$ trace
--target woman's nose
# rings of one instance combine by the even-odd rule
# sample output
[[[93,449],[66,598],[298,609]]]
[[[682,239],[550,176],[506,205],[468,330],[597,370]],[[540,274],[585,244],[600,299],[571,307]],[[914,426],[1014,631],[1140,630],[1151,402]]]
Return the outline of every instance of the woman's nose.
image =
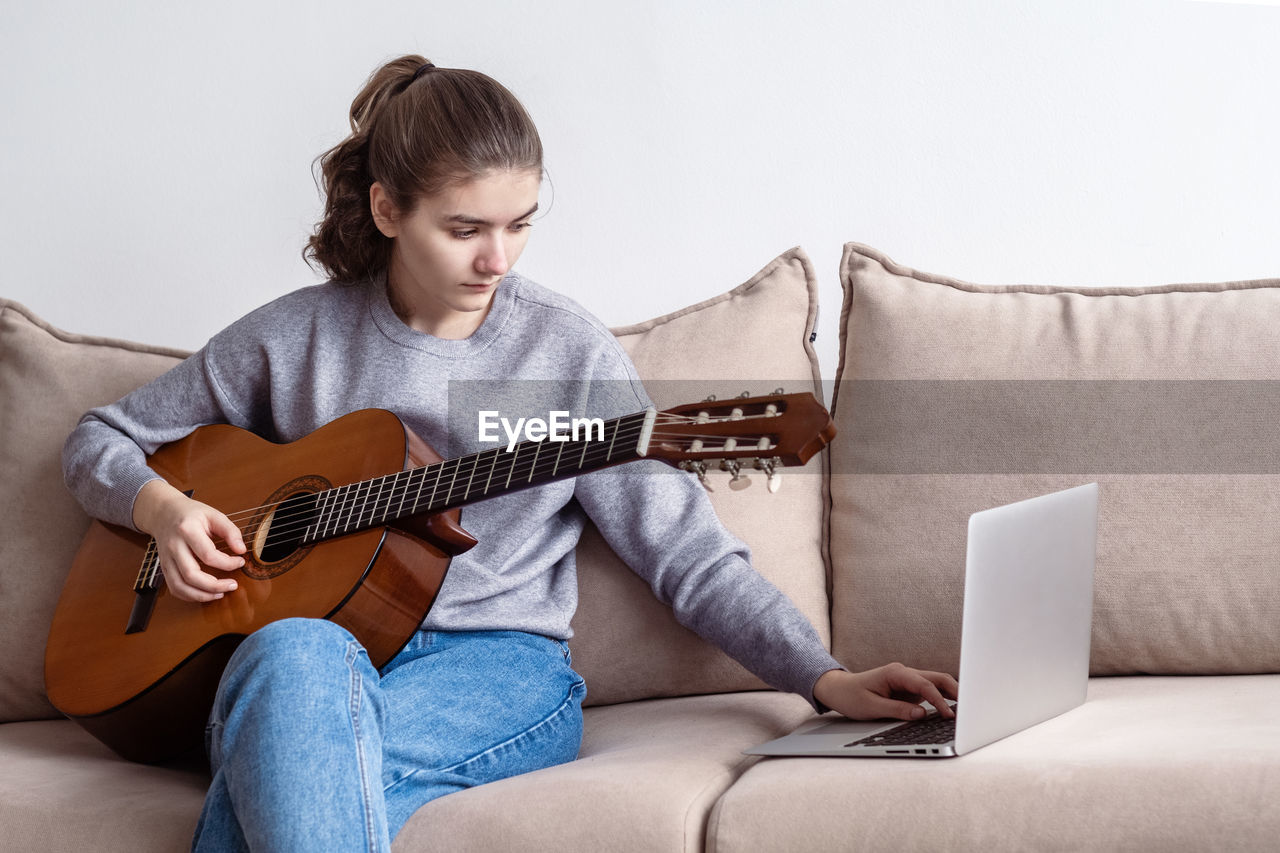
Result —
[[[510,266],[507,257],[506,248],[500,238],[489,242],[477,256],[475,266],[476,270],[484,275],[497,276],[505,275],[508,271]]]

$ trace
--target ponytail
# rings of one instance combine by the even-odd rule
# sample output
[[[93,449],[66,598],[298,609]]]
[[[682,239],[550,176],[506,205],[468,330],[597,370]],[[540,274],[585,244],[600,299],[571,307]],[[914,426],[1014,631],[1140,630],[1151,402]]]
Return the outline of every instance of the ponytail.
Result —
[[[389,261],[392,241],[378,230],[370,210],[369,188],[378,181],[401,214],[411,213],[419,198],[435,194],[451,184],[470,180],[494,170],[542,170],[542,145],[533,121],[513,94],[490,77],[472,70],[437,68],[421,56],[407,55],[387,63],[372,74],[349,108],[351,135],[316,159],[326,207],[303,251],[303,258],[339,282],[362,282],[384,271]]]

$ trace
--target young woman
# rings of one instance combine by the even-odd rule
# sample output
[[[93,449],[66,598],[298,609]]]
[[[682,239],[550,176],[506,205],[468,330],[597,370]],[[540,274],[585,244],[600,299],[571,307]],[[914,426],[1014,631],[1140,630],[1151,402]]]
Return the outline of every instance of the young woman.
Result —
[[[379,672],[350,633],[324,620],[290,619],[270,624],[244,641],[223,675],[206,736],[214,776],[195,839],[195,850],[385,849],[416,808],[436,797],[484,782],[572,760],[580,746],[584,683],[571,667],[566,641],[576,601],[573,549],[587,516],[684,623],[716,643],[770,684],[852,717],[919,717],[921,698],[945,708],[957,685],[949,676],[892,665],[864,673],[847,673],[823,648],[815,631],[789,601],[751,568],[744,545],[725,531],[693,477],[650,474],[641,462],[488,500],[468,507],[462,521],[480,544],[454,559],[437,600],[416,637]],[[347,412],[368,407],[388,408],[446,457],[478,449],[449,425],[450,383],[528,380],[547,395],[546,409],[612,417],[649,405],[627,356],[604,326],[574,303],[511,271],[528,239],[542,173],[542,147],[532,121],[512,94],[482,73],[436,67],[419,56],[404,56],[375,71],[351,106],[351,135],[321,158],[327,206],[306,252],[332,279],[284,296],[231,325],[180,366],[116,403],[88,413],[66,443],[66,480],[91,514],[153,535],[170,595],[204,603],[232,594],[246,544],[227,516],[177,491],[145,466],[145,455],[207,423],[228,422],[279,442],[294,441]]]

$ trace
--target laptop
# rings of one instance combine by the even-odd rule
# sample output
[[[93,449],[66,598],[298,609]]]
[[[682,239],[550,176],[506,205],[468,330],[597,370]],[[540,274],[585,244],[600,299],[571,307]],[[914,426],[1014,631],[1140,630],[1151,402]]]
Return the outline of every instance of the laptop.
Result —
[[[958,694],[955,719],[941,717],[935,709],[919,721],[817,721],[787,736],[743,751],[748,754],[772,756],[846,756],[935,758],[959,756],[1054,717],[1083,703],[1087,692],[1097,527],[1098,484],[1090,484],[975,513],[969,519]]]

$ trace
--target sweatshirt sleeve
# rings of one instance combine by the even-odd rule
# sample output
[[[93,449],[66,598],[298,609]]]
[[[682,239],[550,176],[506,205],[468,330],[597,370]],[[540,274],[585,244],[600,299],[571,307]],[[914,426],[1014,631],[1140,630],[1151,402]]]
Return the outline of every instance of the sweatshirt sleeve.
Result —
[[[753,569],[748,546],[724,528],[702,487],[693,476],[654,461],[642,461],[578,477],[574,495],[616,553],[649,585],[660,600],[672,607],[678,621],[720,648],[774,688],[803,695],[818,711],[827,710],[813,699],[814,684],[824,672],[843,667],[827,652],[813,626],[784,593]],[[629,361],[619,347],[620,366],[638,389],[639,382]],[[651,404],[641,395],[640,408]]]
[[[139,491],[147,482],[160,477],[146,465],[146,457],[164,444],[184,437],[199,426],[212,423],[241,423],[244,419],[218,385],[209,363],[209,347],[204,348],[164,374],[112,404],[86,412],[63,446],[63,473],[67,487],[92,517],[133,529],[133,505]]]

